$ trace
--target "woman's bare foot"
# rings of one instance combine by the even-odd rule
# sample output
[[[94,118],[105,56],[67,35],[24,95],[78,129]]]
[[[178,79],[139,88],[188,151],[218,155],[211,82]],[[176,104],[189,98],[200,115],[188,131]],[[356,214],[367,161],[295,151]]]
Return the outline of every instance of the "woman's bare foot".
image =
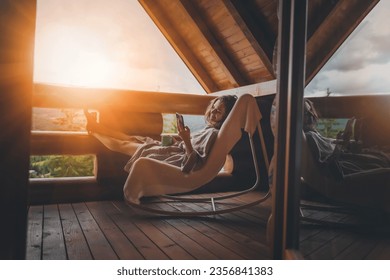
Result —
[[[90,112],[86,109],[83,110],[86,117],[87,122],[86,129],[87,130],[89,134],[96,131],[98,126],[97,120],[97,116],[96,113],[92,113]]]

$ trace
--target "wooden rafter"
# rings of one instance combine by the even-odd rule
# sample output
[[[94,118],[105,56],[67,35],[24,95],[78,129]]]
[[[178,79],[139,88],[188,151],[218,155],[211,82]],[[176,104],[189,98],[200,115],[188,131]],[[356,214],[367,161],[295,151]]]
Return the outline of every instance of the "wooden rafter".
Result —
[[[221,68],[228,78],[231,84],[235,87],[242,86],[248,84],[247,78],[243,76],[240,72],[238,68],[234,63],[232,59],[228,56],[228,52],[224,49],[223,44],[217,38],[213,33],[211,28],[212,26],[206,17],[204,17],[200,9],[196,6],[196,2],[191,0],[179,0],[182,6],[189,16],[199,29],[202,35],[205,42],[209,45],[211,52]]]
[[[325,64],[346,39],[364,18],[379,1],[379,0],[364,1],[356,0],[339,0],[338,2],[321,24],[316,30],[308,41],[307,48],[306,80],[306,84],[310,82],[312,79]],[[346,16],[346,11],[348,12],[348,16]]]
[[[187,44],[175,29],[173,25],[168,18],[164,13],[163,10],[159,4],[159,1],[143,0],[139,0],[139,2],[143,7],[163,34],[167,39],[178,54],[205,90],[207,93],[218,91],[219,89],[215,82],[211,79],[209,74],[204,68],[191,50]]]
[[[307,38],[309,38],[313,35],[315,31],[323,22],[331,11],[332,11],[339,1],[340,0],[327,0],[329,1],[313,2],[315,1],[309,2],[308,26],[307,33]]]
[[[276,40],[276,36],[268,26],[267,20],[259,13],[253,14],[256,9],[252,1],[247,1],[227,0],[223,2],[226,7],[234,18],[237,24],[241,29],[252,46],[273,78],[275,78],[272,64],[274,44]]]

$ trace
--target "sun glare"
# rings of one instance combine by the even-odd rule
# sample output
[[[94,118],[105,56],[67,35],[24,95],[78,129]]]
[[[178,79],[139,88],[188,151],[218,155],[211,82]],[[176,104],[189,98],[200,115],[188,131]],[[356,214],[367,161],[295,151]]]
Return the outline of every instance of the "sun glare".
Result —
[[[75,86],[124,89],[150,91],[157,91],[187,93],[204,93],[203,89],[137,1],[119,0],[102,1],[90,0],[38,0],[35,48],[34,71],[34,82],[39,83],[57,84]]]
[[[46,79],[54,83],[78,85],[84,86],[99,87],[107,86],[115,75],[115,68],[112,64],[107,56],[107,51],[104,47],[104,43],[100,41],[98,36],[95,36],[93,32],[89,32],[80,28],[66,27],[60,27],[56,26],[53,28],[47,28],[40,38],[40,42],[37,43],[36,52],[36,57],[45,57],[37,67],[51,69]],[[35,78],[39,80],[40,76]]]

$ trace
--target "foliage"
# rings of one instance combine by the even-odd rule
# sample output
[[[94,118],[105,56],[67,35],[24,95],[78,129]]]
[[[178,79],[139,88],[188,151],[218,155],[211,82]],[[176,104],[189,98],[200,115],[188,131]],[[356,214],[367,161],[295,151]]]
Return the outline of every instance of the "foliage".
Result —
[[[163,114],[163,133],[177,133],[177,127],[176,118],[175,114]]]
[[[319,120],[317,127],[318,132],[322,135],[329,138],[336,138],[337,135],[339,131],[343,131],[345,127],[347,119],[338,119],[324,118]]]
[[[94,176],[94,156],[90,155],[72,156],[48,155],[50,156],[30,156],[30,178],[47,178],[70,177],[75,177]]]

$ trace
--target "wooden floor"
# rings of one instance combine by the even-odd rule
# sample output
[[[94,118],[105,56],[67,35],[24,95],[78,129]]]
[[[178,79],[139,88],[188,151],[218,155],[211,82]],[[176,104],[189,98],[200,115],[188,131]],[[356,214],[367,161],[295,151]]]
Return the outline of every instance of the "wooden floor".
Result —
[[[29,213],[26,259],[191,259],[270,259],[271,255],[266,242],[266,223],[271,210],[270,199],[264,203],[237,212],[207,217],[159,217],[131,208],[121,201],[84,202],[69,204],[55,204],[30,206]],[[360,217],[358,220],[349,214],[303,209],[305,217],[352,225],[350,227],[328,226],[319,226],[303,221],[300,231],[300,250],[306,259],[390,259],[390,236],[387,224]],[[162,205],[163,209],[196,210],[208,209],[208,205],[183,204],[175,202]],[[230,203],[239,203],[260,197],[262,193],[256,192],[241,198],[230,199]],[[368,221],[372,222],[369,228],[360,226]]]

